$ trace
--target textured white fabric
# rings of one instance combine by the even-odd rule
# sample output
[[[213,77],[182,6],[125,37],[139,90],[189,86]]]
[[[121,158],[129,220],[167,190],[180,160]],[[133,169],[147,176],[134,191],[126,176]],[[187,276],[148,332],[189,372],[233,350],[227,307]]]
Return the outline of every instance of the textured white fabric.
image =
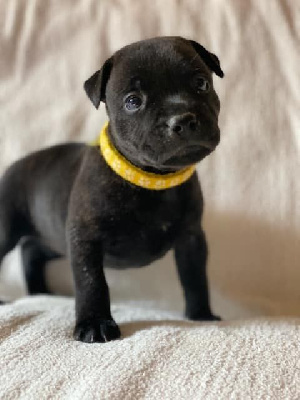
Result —
[[[257,316],[299,315],[300,295],[300,209],[299,205],[300,191],[299,175],[300,159],[300,6],[297,0],[249,1],[223,0],[141,0],[137,1],[119,0],[54,0],[47,2],[35,0],[11,0],[0,2],[0,171],[24,154],[44,146],[68,140],[91,140],[97,135],[105,119],[104,109],[95,110],[84,94],[82,83],[118,48],[135,40],[158,35],[181,35],[198,41],[220,57],[225,79],[214,78],[214,82],[221,101],[220,125],[222,133],[221,143],[215,153],[201,163],[198,168],[204,193],[206,208],[204,221],[210,248],[209,272],[214,310],[227,319]],[[1,382],[5,379],[6,387],[23,389],[31,384],[40,399],[51,383],[40,371],[44,368],[65,378],[55,378],[58,394],[61,383],[70,399],[88,396],[88,386],[97,389],[118,395],[131,385],[137,385],[133,372],[136,365],[140,366],[140,377],[146,373],[147,398],[157,398],[158,390],[178,396],[185,387],[197,388],[199,398],[246,398],[294,399],[299,397],[298,354],[299,336],[297,326],[287,320],[268,322],[264,320],[192,328],[175,322],[172,326],[150,324],[140,331],[138,323],[132,323],[134,335],[123,341],[103,347],[86,347],[63,339],[69,335],[71,323],[71,306],[61,300],[39,302],[38,297],[1,310],[0,339],[6,337],[1,346]],[[171,254],[164,259],[145,269],[123,272],[107,271],[112,300],[116,304],[127,303],[126,307],[116,308],[115,317],[126,322],[129,314],[138,321],[142,312],[146,318],[154,318],[150,311],[138,311],[129,301],[146,301],[151,309],[180,312],[184,306]],[[17,252],[13,252],[5,261],[0,276],[0,295],[17,297],[25,292]],[[71,293],[71,270],[56,262],[48,270],[51,287],[59,293]],[[118,388],[111,383],[104,387],[105,375],[118,376]],[[86,379],[84,367],[93,372],[94,380]],[[124,370],[120,370],[123,350],[126,361]],[[189,362],[194,363],[199,374],[194,374]],[[167,345],[165,354],[163,344],[170,342],[171,354]],[[84,365],[74,368],[77,359]],[[85,398],[100,398],[95,394]],[[20,309],[25,316],[23,322]]]
[[[154,399],[174,400],[192,399],[268,399],[277,400],[298,399],[300,394],[299,384],[300,378],[300,320],[256,320],[231,323],[194,323],[180,320],[176,315],[134,304],[117,304],[112,308],[123,334],[122,340],[103,344],[85,344],[73,341],[71,334],[74,321],[73,301],[60,298],[24,298],[13,305],[0,308],[1,325],[0,330],[0,399],[17,399],[41,400],[46,399],[68,400],[99,399],[123,400]]]

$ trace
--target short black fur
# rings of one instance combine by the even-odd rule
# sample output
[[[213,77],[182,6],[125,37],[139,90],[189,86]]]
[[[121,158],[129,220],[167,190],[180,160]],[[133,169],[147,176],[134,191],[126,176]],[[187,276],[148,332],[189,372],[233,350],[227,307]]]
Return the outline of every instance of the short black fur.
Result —
[[[24,271],[30,293],[49,293],[45,278],[46,261],[68,255],[73,269],[76,297],[76,324],[74,332],[75,339],[86,342],[103,342],[119,338],[120,331],[111,314],[109,292],[104,273],[104,267],[128,268],[144,266],[161,257],[170,249],[174,249],[179,276],[185,296],[187,317],[197,320],[218,320],[211,312],[206,272],[207,246],[201,223],[203,208],[202,194],[196,173],[184,184],[165,190],[150,190],[131,184],[112,171],[103,158],[99,148],[77,143],[69,143],[48,148],[31,154],[13,164],[5,173],[0,183],[0,260],[20,242]],[[161,174],[173,172],[199,161],[211,153],[220,141],[220,134],[218,126],[219,100],[213,88],[212,71],[223,77],[218,59],[198,44],[179,37],[161,37],[134,43],[116,52],[83,86],[95,107],[105,100],[109,121],[108,133],[111,140],[122,155],[141,169]],[[141,107],[129,112],[125,107],[128,96],[139,96]]]

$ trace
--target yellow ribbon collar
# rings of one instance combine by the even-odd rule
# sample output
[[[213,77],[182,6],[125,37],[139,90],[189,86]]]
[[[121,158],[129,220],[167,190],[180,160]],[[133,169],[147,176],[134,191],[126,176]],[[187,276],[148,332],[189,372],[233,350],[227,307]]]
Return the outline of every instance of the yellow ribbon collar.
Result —
[[[152,190],[165,190],[180,185],[189,179],[195,170],[195,166],[193,165],[176,172],[163,175],[147,172],[133,165],[119,153],[110,140],[107,132],[108,124],[107,122],[96,140],[91,144],[95,146],[99,146],[102,154],[105,160],[112,170],[124,179],[135,185]]]

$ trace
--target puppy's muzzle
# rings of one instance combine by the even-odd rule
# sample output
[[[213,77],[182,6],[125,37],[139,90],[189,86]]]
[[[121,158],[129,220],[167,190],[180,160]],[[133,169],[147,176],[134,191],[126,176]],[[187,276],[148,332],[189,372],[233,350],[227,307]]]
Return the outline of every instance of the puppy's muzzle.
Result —
[[[173,135],[174,134],[180,135],[183,140],[187,140],[186,141],[187,146],[191,140],[193,145],[198,145],[208,149],[209,150],[213,151],[218,143],[218,139],[214,138],[204,139],[198,136],[197,132],[201,131],[200,122],[197,120],[196,115],[190,112],[182,114],[173,116],[167,121],[167,125],[169,129],[169,133]],[[198,137],[196,140],[196,135]]]

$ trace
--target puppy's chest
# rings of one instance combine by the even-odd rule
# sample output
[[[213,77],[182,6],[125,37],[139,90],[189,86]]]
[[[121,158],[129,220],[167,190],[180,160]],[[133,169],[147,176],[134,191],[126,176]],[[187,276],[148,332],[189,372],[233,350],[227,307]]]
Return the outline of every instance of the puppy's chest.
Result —
[[[128,197],[118,204],[118,207],[112,207],[109,214],[102,221],[105,225],[105,246],[109,254],[117,258],[121,258],[125,264],[126,260],[137,265],[144,265],[160,257],[171,248],[176,237],[179,234],[184,216],[182,209],[182,205],[176,194],[171,195],[155,195],[142,197],[136,196]]]

